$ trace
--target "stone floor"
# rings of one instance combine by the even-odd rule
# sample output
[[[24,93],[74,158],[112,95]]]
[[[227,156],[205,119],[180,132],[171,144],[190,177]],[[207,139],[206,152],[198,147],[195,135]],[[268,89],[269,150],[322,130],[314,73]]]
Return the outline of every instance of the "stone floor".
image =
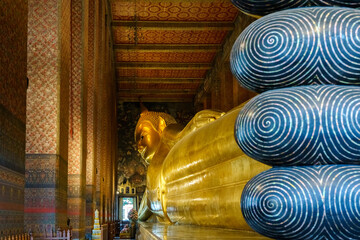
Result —
[[[207,239],[212,240],[225,240],[246,239],[253,240],[270,239],[265,237],[254,232],[237,230],[214,228],[202,227],[190,225],[166,225],[158,223],[151,223],[139,222],[137,236],[137,240],[188,240],[203,240]]]

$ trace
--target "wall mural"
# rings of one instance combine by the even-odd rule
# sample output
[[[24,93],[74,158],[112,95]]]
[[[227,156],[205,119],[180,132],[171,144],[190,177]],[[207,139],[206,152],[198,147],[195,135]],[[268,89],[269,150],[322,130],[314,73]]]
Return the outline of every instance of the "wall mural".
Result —
[[[118,185],[129,181],[132,185],[136,187],[137,192],[141,194],[145,191],[146,179],[147,165],[136,150],[136,145],[134,139],[134,133],[136,124],[141,112],[139,103],[127,102],[119,104],[118,115],[118,151],[117,174],[117,181]],[[192,103],[144,103],[145,106],[149,111],[164,112],[169,114],[175,118],[177,122],[185,126],[195,114],[195,110]]]

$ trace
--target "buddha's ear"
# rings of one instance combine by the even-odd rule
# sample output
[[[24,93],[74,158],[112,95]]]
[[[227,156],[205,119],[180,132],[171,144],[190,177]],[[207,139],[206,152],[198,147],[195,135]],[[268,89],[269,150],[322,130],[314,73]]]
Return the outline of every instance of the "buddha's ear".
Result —
[[[161,134],[166,127],[166,123],[165,120],[161,117],[159,115],[158,119],[159,123],[159,129],[158,129]]]

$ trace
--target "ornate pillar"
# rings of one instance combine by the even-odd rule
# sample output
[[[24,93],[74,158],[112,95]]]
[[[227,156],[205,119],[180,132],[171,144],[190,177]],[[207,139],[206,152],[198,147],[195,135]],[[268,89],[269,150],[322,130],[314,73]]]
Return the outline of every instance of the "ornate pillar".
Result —
[[[95,180],[95,171],[94,142],[94,130],[95,124],[94,120],[95,102],[95,96],[94,92],[95,82],[95,19],[95,11],[96,13],[95,4],[96,0],[89,0],[88,27],[88,49],[85,61],[87,61],[88,72],[87,77],[87,146],[86,169],[86,234],[91,234],[91,230],[93,226],[94,221],[95,201],[95,193],[96,189]]]
[[[31,229],[36,234],[42,233],[45,228],[54,228],[58,226],[62,227],[66,226],[67,193],[68,139],[68,110],[70,51],[70,0],[29,0],[28,33],[28,71],[29,85],[27,93],[26,126],[26,167],[25,210],[25,230]],[[22,5],[11,3],[16,6]]]
[[[68,185],[68,217],[70,218],[73,229],[73,239],[85,239],[86,202],[86,198],[85,194],[86,184],[87,130],[87,96],[88,62],[86,57],[88,48],[88,1],[78,0],[71,0],[71,65],[69,107],[69,146]]]
[[[103,223],[103,217],[101,201],[101,181],[102,183],[101,174],[102,170],[101,167],[102,149],[103,131],[101,123],[102,118],[101,111],[103,102],[102,99],[102,91],[103,91],[101,82],[102,80],[103,53],[104,51],[103,47],[104,47],[102,36],[103,36],[104,15],[103,6],[103,0],[96,0],[95,5],[95,46],[98,46],[95,50],[95,62],[97,63],[95,69],[95,82],[94,105],[95,105],[94,112],[94,141],[95,181],[95,187],[96,191],[95,193],[96,207],[99,211],[100,217],[100,223]]]

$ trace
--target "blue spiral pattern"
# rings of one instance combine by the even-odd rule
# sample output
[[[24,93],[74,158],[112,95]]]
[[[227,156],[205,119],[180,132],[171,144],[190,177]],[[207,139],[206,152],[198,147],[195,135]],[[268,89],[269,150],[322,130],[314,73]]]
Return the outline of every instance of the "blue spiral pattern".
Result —
[[[308,6],[335,6],[356,8],[360,8],[360,4],[359,0],[232,0],[232,3],[244,13],[256,16],[262,16],[279,11],[287,9]]]
[[[312,5],[323,6],[339,6],[355,8],[360,8],[360,1],[358,0],[312,0],[310,1]]]
[[[244,87],[257,92],[286,87],[303,85],[318,84],[360,85],[360,10],[345,8],[313,7],[288,10],[266,16],[256,21],[247,27],[237,39],[231,51],[231,68],[234,75]]]
[[[306,0],[232,0],[232,3],[243,12],[249,14],[257,16],[262,16],[285,9],[294,8],[306,6],[309,2]]]
[[[242,192],[241,206],[244,217],[247,222],[253,229],[262,234],[271,238],[282,239],[360,239],[360,166],[354,165],[329,165],[325,166],[287,167],[277,167],[261,173],[249,181]]]
[[[283,166],[325,164],[360,164],[360,88],[354,86],[312,85],[268,91],[253,98],[239,113],[235,127],[235,136],[238,144],[245,154],[263,163],[275,166]]]

